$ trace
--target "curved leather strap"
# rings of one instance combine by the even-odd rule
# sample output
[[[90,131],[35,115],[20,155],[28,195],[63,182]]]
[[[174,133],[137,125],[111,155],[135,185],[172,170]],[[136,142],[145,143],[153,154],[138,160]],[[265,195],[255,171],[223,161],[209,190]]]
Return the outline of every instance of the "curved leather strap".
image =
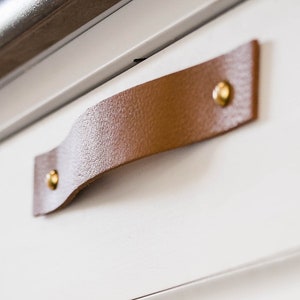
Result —
[[[258,64],[258,44],[255,40],[227,54],[199,65],[143,84],[122,92],[101,102],[87,110],[75,123],[66,139],[56,148],[35,158],[34,209],[34,215],[47,214],[69,203],[79,191],[106,171],[137,159],[157,153],[189,144],[213,137],[235,128],[256,118],[257,104]],[[232,94],[230,102],[226,107],[217,106],[212,99],[212,91],[217,83],[224,80],[232,85]],[[58,170],[59,180],[57,188],[53,190],[49,189],[45,182],[45,176],[52,169]]]

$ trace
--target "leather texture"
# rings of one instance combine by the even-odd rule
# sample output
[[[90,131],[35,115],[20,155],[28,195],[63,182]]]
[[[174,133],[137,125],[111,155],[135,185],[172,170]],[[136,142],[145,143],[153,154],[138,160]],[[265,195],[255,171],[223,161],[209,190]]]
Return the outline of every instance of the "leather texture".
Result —
[[[78,118],[65,140],[56,148],[35,158],[34,193],[34,203],[33,212],[35,216],[49,213],[68,204],[80,190],[109,170],[138,159],[154,154],[197,142],[217,136],[257,118],[258,76],[259,46],[257,41],[251,41],[227,54],[193,67],[162,77],[127,90],[105,100],[90,108]],[[217,83],[224,80],[230,83],[232,87],[232,92],[230,103],[225,107],[217,106],[212,99],[212,91]],[[45,176],[51,169],[56,169],[59,174],[59,182],[56,190],[50,190],[45,183]]]

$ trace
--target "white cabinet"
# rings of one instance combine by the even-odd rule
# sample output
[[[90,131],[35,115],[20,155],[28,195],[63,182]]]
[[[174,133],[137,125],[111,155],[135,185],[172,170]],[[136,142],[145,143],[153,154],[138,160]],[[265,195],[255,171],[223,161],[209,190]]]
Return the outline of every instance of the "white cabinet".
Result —
[[[300,75],[300,44],[298,39],[300,24],[300,1],[248,0],[160,51],[139,64],[0,143],[0,237],[0,299],[7,299],[131,299],[163,290],[198,279],[207,278],[207,282],[196,289],[196,297],[157,295],[152,299],[239,299],[263,299],[252,290],[259,285],[267,284],[265,299],[282,299],[284,294],[274,294],[279,288],[286,289],[285,299],[299,299],[300,286],[295,278],[300,278],[298,251],[300,243],[300,193],[299,189],[300,161],[299,119],[300,115],[300,104],[297,87]],[[261,44],[259,103],[259,119],[253,123],[215,139],[141,160],[111,172],[84,190],[71,205],[62,210],[44,217],[33,218],[31,213],[33,188],[33,160],[36,155],[49,150],[61,142],[78,116],[88,107],[120,91],[138,84],[210,59],[238,46],[252,39],[258,39]],[[267,277],[247,271],[247,266],[261,260],[283,256],[287,259],[280,264],[278,279],[273,279],[273,263],[265,265]],[[242,282],[240,289],[234,290],[235,281],[225,276],[228,271],[244,265],[244,272],[235,273],[236,283]],[[288,274],[292,279],[287,282],[282,274]],[[33,79],[28,89],[35,87]]]

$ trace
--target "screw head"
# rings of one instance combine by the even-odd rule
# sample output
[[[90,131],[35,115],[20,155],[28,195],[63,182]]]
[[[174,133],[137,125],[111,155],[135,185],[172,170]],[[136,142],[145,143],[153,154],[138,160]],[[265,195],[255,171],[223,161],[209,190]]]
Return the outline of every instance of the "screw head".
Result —
[[[220,106],[225,107],[229,102],[231,94],[231,87],[229,83],[225,81],[222,81],[218,83],[213,90],[212,95],[212,97],[215,103]]]
[[[59,178],[59,176],[57,170],[51,170],[46,176],[46,183],[49,189],[54,190],[56,189],[58,184]]]

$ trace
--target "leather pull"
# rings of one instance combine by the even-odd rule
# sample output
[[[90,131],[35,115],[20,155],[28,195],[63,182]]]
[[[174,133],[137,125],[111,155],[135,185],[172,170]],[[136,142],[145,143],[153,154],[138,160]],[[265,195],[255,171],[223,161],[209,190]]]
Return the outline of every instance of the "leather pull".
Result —
[[[33,211],[35,216],[49,213],[70,203],[77,193],[91,182],[99,178],[103,173],[127,163],[147,156],[211,138],[236,128],[256,118],[257,114],[258,79],[258,60],[259,46],[257,41],[251,41],[227,54],[190,68],[157,79],[129,89],[107,99],[90,108],[78,118],[67,137],[58,147],[47,153],[35,157],[34,192],[34,204]],[[217,93],[214,97],[223,96],[222,91],[213,91],[219,82],[225,82],[230,88],[227,92],[228,103],[214,103],[211,92]],[[47,182],[44,181],[48,173]]]

